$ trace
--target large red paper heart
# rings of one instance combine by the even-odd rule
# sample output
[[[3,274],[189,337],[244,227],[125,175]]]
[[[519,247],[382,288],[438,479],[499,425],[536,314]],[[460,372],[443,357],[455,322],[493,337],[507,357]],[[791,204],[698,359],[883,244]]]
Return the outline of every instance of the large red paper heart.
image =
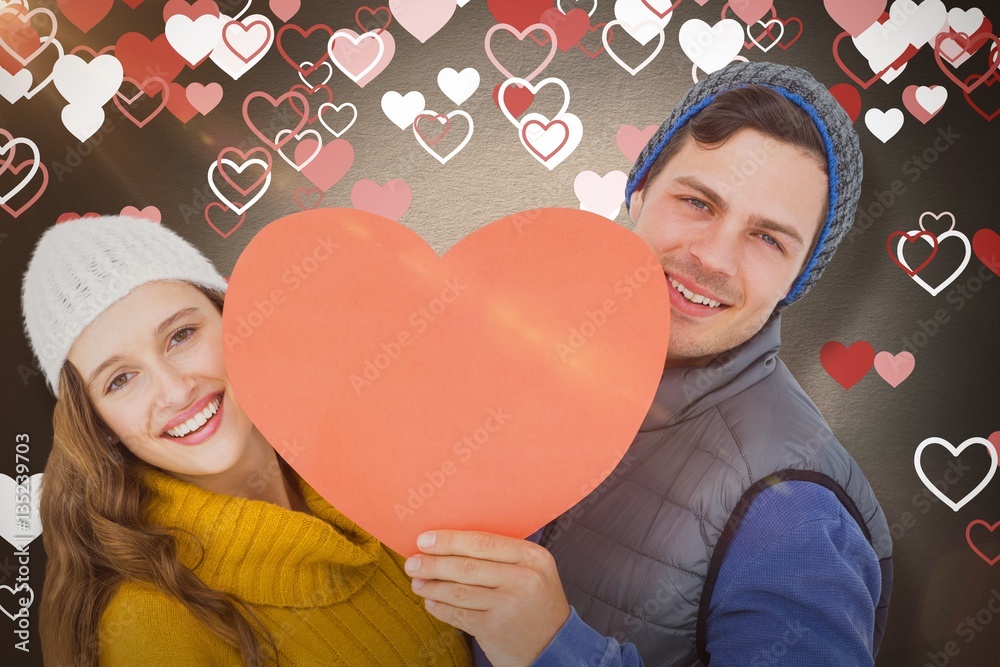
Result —
[[[427,529],[475,529],[523,538],[570,508],[601,483],[625,454],[649,407],[661,377],[669,334],[669,292],[661,266],[641,238],[602,216],[575,209],[535,209],[493,221],[464,238],[441,258],[411,229],[381,216],[353,209],[327,208],[288,215],[262,228],[243,251],[231,274],[223,320],[225,362],[235,396],[252,421],[285,460],[334,506],[400,554],[416,554],[415,536]]]

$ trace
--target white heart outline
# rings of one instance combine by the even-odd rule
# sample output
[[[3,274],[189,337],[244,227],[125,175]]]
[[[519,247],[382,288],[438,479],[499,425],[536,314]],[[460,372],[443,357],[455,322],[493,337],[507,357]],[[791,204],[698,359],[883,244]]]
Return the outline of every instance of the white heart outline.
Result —
[[[323,61],[318,67],[326,66],[328,73],[326,77],[320,84],[314,86],[308,81],[306,79],[302,72],[298,70],[298,75],[303,84],[313,92],[320,86],[325,85],[329,82],[333,75],[333,67],[329,61]],[[302,61],[299,65],[302,69],[306,66],[312,67],[314,63],[310,61]]]
[[[615,54],[610,45],[607,38],[608,33],[612,26],[617,25],[625,26],[620,20],[615,19],[606,23],[602,31],[602,43],[604,44],[605,50],[612,59],[633,76],[643,69],[662,51],[665,41],[665,28],[660,28],[658,32],[659,36],[659,44],[647,58],[634,69],[628,65]],[[652,20],[644,20],[633,26],[636,27],[649,23],[659,25],[658,23]]]
[[[30,595],[30,600],[27,605],[22,605],[22,609],[29,608],[33,602],[34,594],[27,581],[18,584],[13,588],[7,585],[0,585],[0,589],[5,589],[11,592],[12,595],[16,595],[19,590],[26,589]],[[0,611],[3,611],[12,621],[17,622],[17,617],[13,615],[2,605],[0,605]]]
[[[34,157],[32,164],[27,175],[24,179],[5,195],[0,195],[0,204],[4,204],[26,187],[38,170],[40,161],[40,152],[36,144],[31,140],[25,137],[16,137],[0,146],[0,155],[7,153],[12,146],[19,144],[28,146],[32,149]]]
[[[769,32],[766,27],[776,22],[780,27],[779,35],[766,49],[755,39],[750,31],[750,25],[747,25],[746,32],[751,42],[753,43],[765,53],[766,53],[777,44],[778,44],[783,36],[785,26],[780,19],[774,18],[765,22],[762,20],[758,20],[755,24],[760,24],[765,28],[765,32]]]
[[[323,146],[323,142],[320,133],[316,130],[311,128],[307,128],[292,136],[301,141],[304,135],[315,135],[318,144],[315,150],[306,161],[298,165],[284,154],[282,148],[277,149],[278,154],[294,169],[299,172],[315,159],[321,151]],[[276,136],[274,142],[277,145],[283,135],[287,133],[291,133],[292,129],[281,129]]]
[[[357,40],[350,35],[351,29],[339,29],[333,33],[328,41],[327,50],[332,62],[347,76],[356,84],[376,67],[380,62],[385,50],[384,41],[378,33],[378,31],[368,31],[357,36]],[[377,56],[356,78],[351,72],[341,65],[334,55],[333,50],[333,43],[341,31],[345,33],[343,36],[352,42],[357,47],[362,39],[373,38],[378,42],[379,50]]]
[[[220,201],[236,214],[241,215],[249,208],[261,198],[268,188],[271,181],[272,171],[264,160],[257,158],[252,158],[244,162],[241,166],[237,166],[235,162],[227,158],[221,158],[221,160],[213,161],[208,171],[208,180],[210,187]],[[267,171],[265,179],[258,193],[245,204],[239,207],[222,195],[215,185],[212,176],[217,166],[220,161],[229,165],[240,174],[248,165],[255,164],[262,166]]]
[[[950,231],[954,229],[956,222],[954,214],[950,211],[946,211],[936,214],[930,211],[925,211],[920,216],[918,220],[918,225],[922,231],[927,231],[923,225],[923,220],[925,216],[932,216],[936,221],[940,220],[943,216],[948,216],[951,218],[952,222],[948,230],[945,231]]]
[[[597,0],[593,0],[592,8],[588,13],[588,17],[592,17],[596,11],[597,7]],[[556,0],[556,8],[565,15],[568,13],[561,7],[561,0]],[[575,9],[580,7],[578,6],[573,8]]]
[[[244,8],[236,15],[231,19],[235,21],[240,21],[241,17],[248,11],[253,1],[254,0],[248,0]]]
[[[325,102],[319,106],[317,113],[318,118],[321,124],[337,139],[354,125],[358,117],[358,112],[357,108],[353,103],[347,102],[342,103],[338,106],[330,102]],[[354,114],[351,122],[346,125],[339,133],[331,128],[322,117],[323,109],[327,107],[332,108],[338,112],[346,106],[352,107]]]
[[[998,466],[998,458],[997,451],[987,439],[976,436],[969,438],[956,448],[947,441],[935,436],[926,439],[919,444],[914,454],[914,464],[916,472],[923,483],[936,497],[940,499],[956,512],[981,492],[989,483],[996,473]],[[951,452],[953,458],[959,456],[964,449],[973,444],[982,444],[987,448],[992,464],[985,478],[980,482],[978,486],[957,502],[953,501],[936,487],[927,477],[920,464],[920,456],[924,449],[931,444],[939,444]]]
[[[34,87],[25,93],[24,99],[31,99],[42,89],[46,87],[54,78],[54,63],[49,75]],[[65,55],[65,53],[61,44],[57,39],[53,38],[52,43],[54,44],[59,55],[56,62]]]
[[[950,229],[942,234],[936,236],[939,248],[943,239],[950,237],[957,237],[964,243],[966,250],[965,256],[958,269],[949,276],[937,287],[933,288],[915,274],[910,277],[927,291],[931,296],[935,296],[952,283],[966,268],[971,258],[972,251],[970,242],[965,234],[954,229]],[[900,237],[896,253],[900,263],[909,271],[913,271],[903,257],[903,244],[907,242],[911,234],[919,234],[920,230],[910,230]],[[934,242],[924,236],[920,236],[927,242],[933,246]]]
[[[0,48],[2,48],[24,67],[28,66],[29,62],[42,53],[49,43],[57,41],[55,36],[57,32],[58,25],[57,20],[53,12],[44,7],[39,7],[35,9],[27,11],[21,18],[27,19],[37,13],[42,13],[50,18],[52,26],[51,35],[46,35],[44,39],[40,39],[40,47],[33,52],[28,60],[23,59],[20,55],[11,49],[4,40],[0,40]],[[0,9],[0,16],[9,13],[14,13],[18,10],[13,9],[14,5],[8,5]],[[21,21],[23,22],[30,26],[30,21]],[[26,3],[23,7],[27,8]]]
[[[456,110],[443,115],[449,119],[456,115],[464,117],[469,123],[469,129],[465,138],[446,156],[442,157],[428,145],[417,131],[416,126],[416,122],[419,117],[423,115],[431,115],[438,116],[437,112],[425,108],[425,110],[417,114],[412,124],[412,130],[416,139],[423,147],[427,152],[433,156],[443,165],[447,162],[463,148],[466,146],[471,139],[474,130],[473,119],[468,113],[462,110]]]
[[[564,100],[562,105],[557,113],[549,122],[551,122],[559,118],[567,112],[570,100],[570,93],[567,84],[561,79],[557,77],[548,77],[540,81],[536,84],[531,84],[528,80],[518,77],[513,77],[504,81],[499,88],[497,96],[498,101],[498,105],[505,116],[512,124],[520,130],[523,124],[513,116],[505,104],[504,93],[508,85],[518,84],[529,89],[536,96],[538,92],[543,86],[553,83],[562,88],[564,95]]]

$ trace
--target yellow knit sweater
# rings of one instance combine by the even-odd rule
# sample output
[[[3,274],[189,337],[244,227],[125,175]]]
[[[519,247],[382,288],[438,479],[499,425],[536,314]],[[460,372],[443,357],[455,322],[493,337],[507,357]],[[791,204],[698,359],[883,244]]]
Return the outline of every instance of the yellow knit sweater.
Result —
[[[142,478],[155,495],[145,510],[150,524],[189,530],[205,545],[203,555],[191,539],[176,531],[179,558],[211,588],[233,593],[250,605],[275,637],[281,667],[325,665],[373,666],[414,665],[472,665],[470,651],[462,633],[427,614],[422,599],[413,593],[401,558],[335,509],[297,475],[292,473],[313,516],[264,502],[209,492],[156,470],[145,469]],[[152,585],[128,582],[120,586],[103,613],[99,626],[99,664],[108,666],[193,667],[241,665],[238,651],[224,643],[177,600]]]

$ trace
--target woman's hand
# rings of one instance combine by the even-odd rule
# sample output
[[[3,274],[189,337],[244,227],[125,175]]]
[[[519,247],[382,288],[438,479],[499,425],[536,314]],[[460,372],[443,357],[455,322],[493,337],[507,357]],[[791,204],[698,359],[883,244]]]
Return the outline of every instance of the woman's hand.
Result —
[[[495,667],[526,667],[541,653],[569,617],[570,611],[553,558],[545,548],[531,542],[483,532],[439,530],[422,534],[416,543],[423,553],[413,556],[406,561],[406,571],[413,579],[413,591],[425,598],[429,614],[474,636]]]

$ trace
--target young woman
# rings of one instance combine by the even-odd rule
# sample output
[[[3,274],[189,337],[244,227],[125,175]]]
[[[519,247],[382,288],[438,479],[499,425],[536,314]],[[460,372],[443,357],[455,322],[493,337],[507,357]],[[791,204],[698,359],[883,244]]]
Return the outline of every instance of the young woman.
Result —
[[[43,476],[40,505],[47,566],[40,611],[40,632],[46,665],[470,665],[469,648],[463,634],[429,615],[402,567],[403,559],[329,505],[285,463],[281,454],[293,459],[295,443],[283,443],[278,453],[253,425],[231,391],[222,355],[222,311],[226,282],[200,251],[163,226],[138,219],[110,217],[62,222],[43,233],[24,277],[22,300],[26,333],[57,402],[53,415],[54,443]]]

